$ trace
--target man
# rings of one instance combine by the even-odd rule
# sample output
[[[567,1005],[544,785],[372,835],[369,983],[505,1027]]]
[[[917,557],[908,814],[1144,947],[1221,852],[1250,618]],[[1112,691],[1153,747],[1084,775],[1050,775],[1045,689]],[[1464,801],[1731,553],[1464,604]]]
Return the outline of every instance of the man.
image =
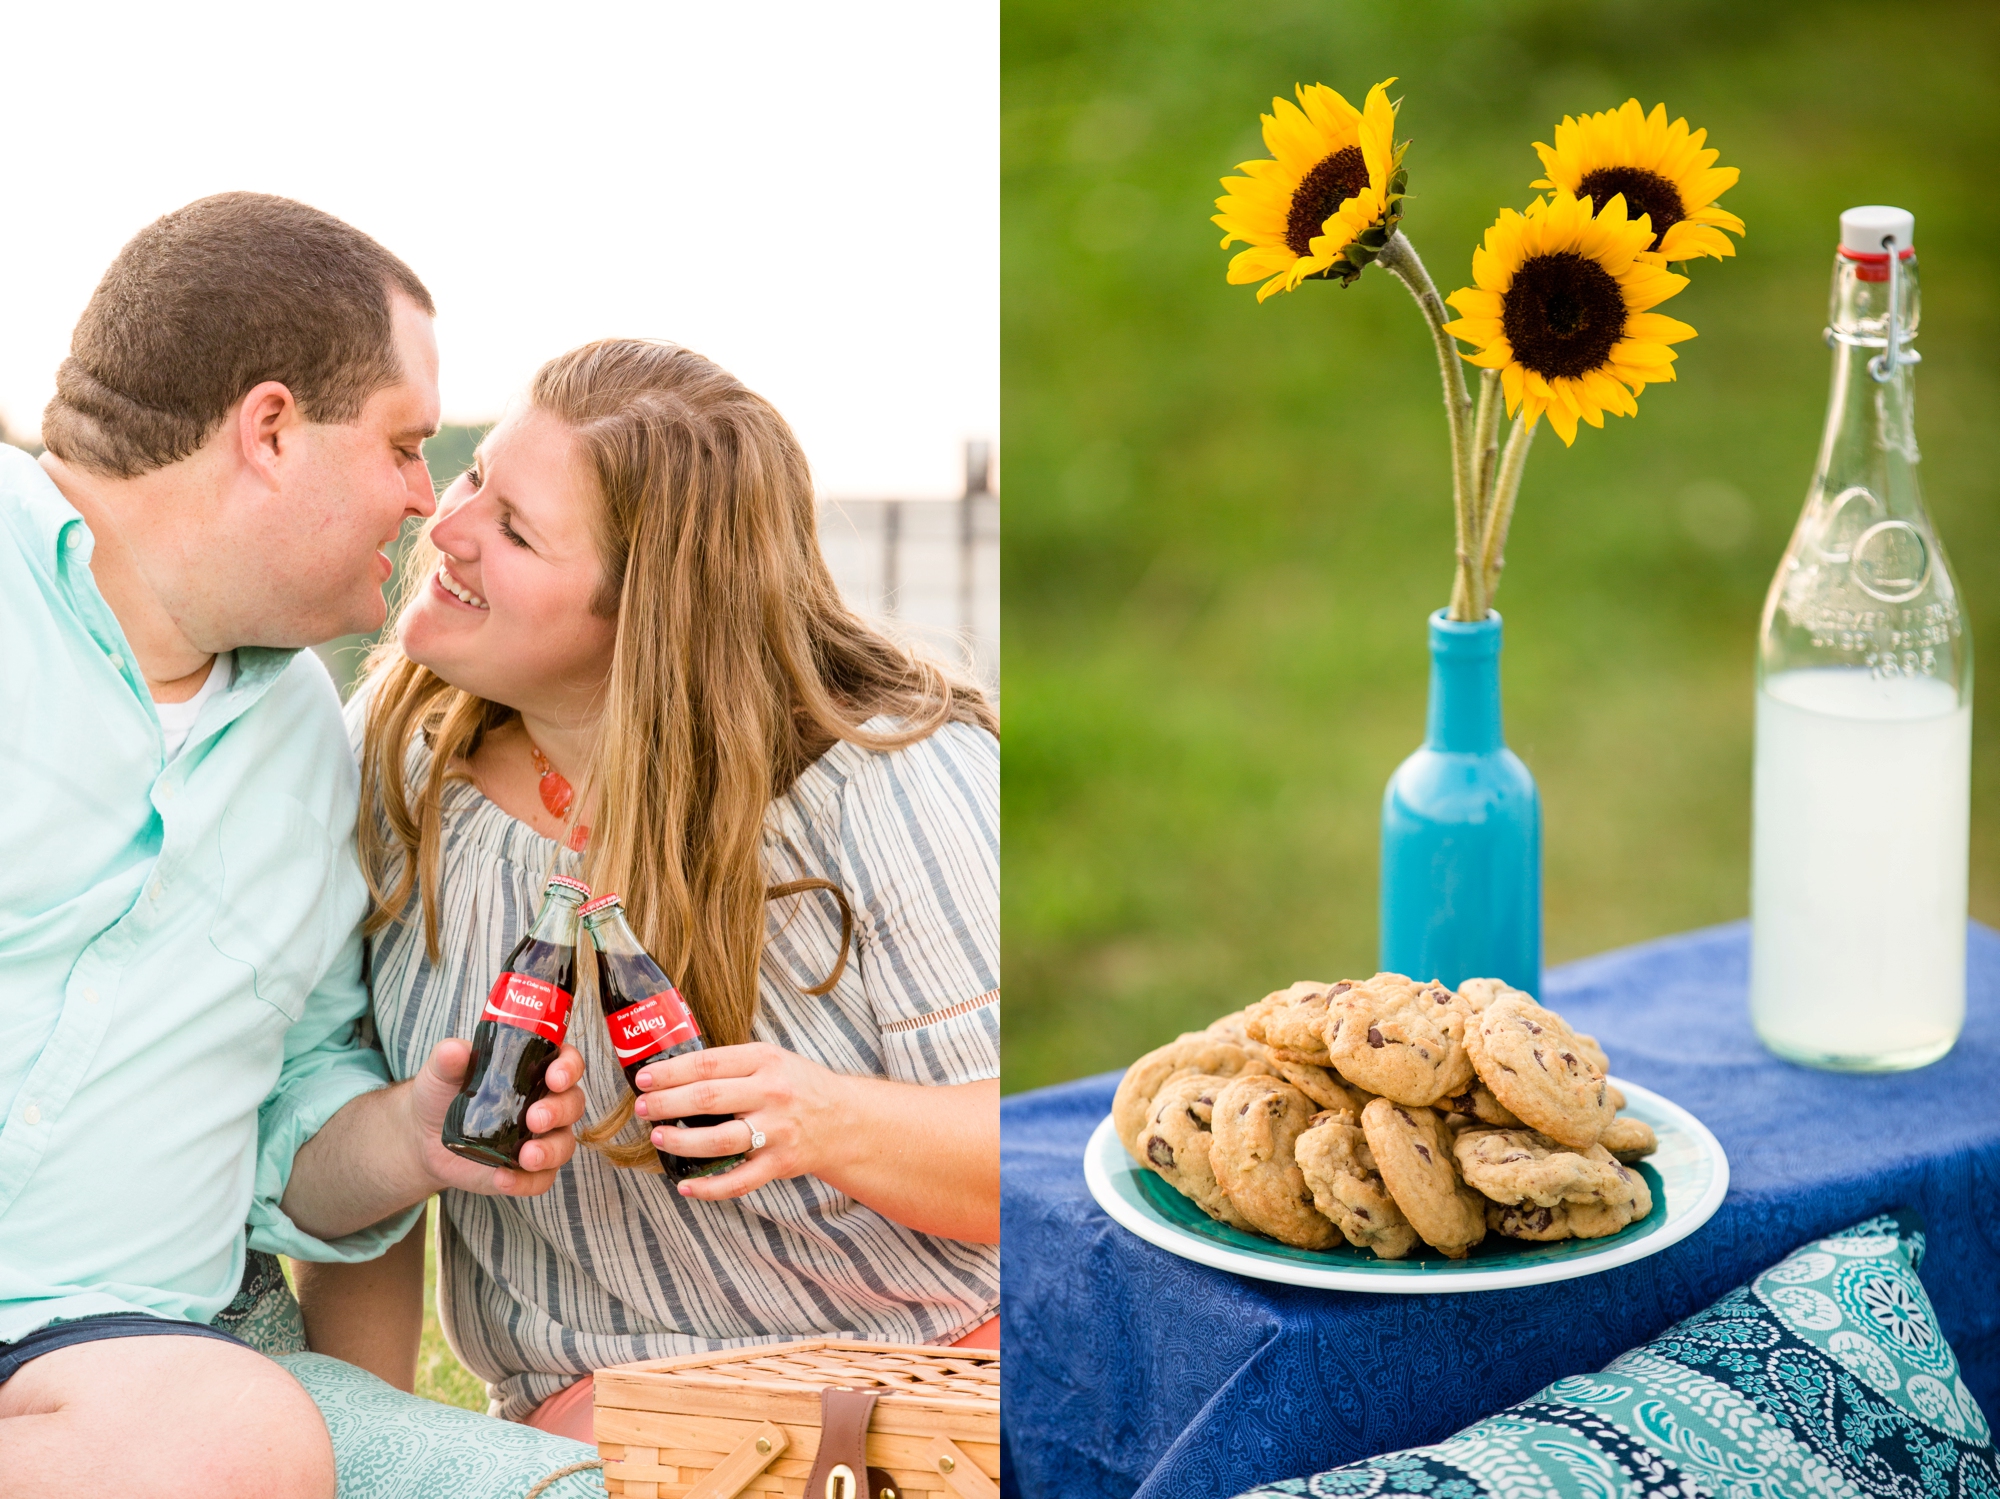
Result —
[[[517,1173],[476,1166],[440,1149],[439,1126],[468,1060],[464,1041],[443,1042],[420,1077],[395,1086],[357,1031],[366,1006],[358,925],[368,901],[351,843],[358,784],[332,684],[307,645],[383,623],[384,545],[435,504],[421,445],[439,424],[432,299],[411,270],[358,230],[303,205],[263,195],[222,194],[164,216],[122,250],[85,309],[44,419],[42,460],[0,447],[0,762],[8,809],[0,830],[0,1498],[72,1492],[331,1499],[335,1472],[326,1430],[304,1390],[278,1365],[204,1326],[237,1292],[247,1247],[311,1261],[365,1261],[405,1235],[421,1202],[440,1189],[540,1193],[573,1151],[582,1061],[565,1047]]]

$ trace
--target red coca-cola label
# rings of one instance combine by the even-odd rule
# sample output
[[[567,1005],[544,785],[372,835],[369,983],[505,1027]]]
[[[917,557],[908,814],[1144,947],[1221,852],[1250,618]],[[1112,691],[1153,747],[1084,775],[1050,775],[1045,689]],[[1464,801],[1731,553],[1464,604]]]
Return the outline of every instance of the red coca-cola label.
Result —
[[[501,975],[490,991],[482,1018],[532,1032],[558,1044],[564,1041],[572,994],[550,982],[510,971]]]
[[[621,1067],[646,1059],[700,1036],[698,1025],[682,996],[671,987],[612,1013],[606,1018],[609,1034]]]

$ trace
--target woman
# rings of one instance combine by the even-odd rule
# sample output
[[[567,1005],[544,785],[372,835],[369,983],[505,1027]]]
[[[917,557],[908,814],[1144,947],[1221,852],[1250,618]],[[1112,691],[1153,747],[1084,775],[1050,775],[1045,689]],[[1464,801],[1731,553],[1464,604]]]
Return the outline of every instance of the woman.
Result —
[[[439,1307],[451,1346],[496,1392],[501,1415],[590,1440],[589,1373],[612,1363],[818,1335],[997,1346],[998,1108],[998,720],[979,690],[892,642],[846,610],[819,553],[809,471],[791,430],[769,405],[705,358],[666,344],[609,339],[551,361],[443,498],[420,551],[394,640],[377,651],[349,713],[363,750],[362,855],[377,897],[371,951],[377,1033],[397,1077],[419,1064],[439,1037],[470,1035],[490,985],[554,871],[621,894],[638,937],[688,997],[710,1049],[650,1066],[636,1112],[588,994],[571,1013],[596,1126],[554,1189],[541,1198],[444,1197]],[[749,1155],[729,1172],[670,1185],[653,1147],[681,1156]],[[371,1273],[378,1286],[421,1265],[407,1247]],[[319,1347],[334,1298],[316,1271]],[[665,1122],[700,1114],[735,1116],[702,1130]],[[381,1293],[407,1308],[408,1284]]]

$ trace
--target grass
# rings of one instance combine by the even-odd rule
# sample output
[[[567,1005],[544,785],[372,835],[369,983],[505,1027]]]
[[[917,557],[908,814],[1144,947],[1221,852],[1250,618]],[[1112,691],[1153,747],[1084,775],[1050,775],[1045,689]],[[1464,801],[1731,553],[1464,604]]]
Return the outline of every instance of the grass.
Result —
[[[1380,788],[1422,735],[1426,613],[1446,600],[1451,538],[1447,449],[1430,346],[1407,294],[1377,271],[1346,291],[1321,283],[1257,307],[1251,289],[1226,287],[1210,214],[1220,174],[1262,151],[1255,115],[1295,81],[1325,81],[1353,97],[1393,73],[1411,146],[1407,230],[1445,292],[1469,280],[1469,250],[1501,204],[1521,207],[1556,119],[1637,95],[1705,127],[1744,180],[1724,201],[1750,223],[1737,260],[1695,266],[1693,285],[1664,310],[1697,326],[1673,385],[1648,389],[1637,420],[1614,419],[1567,450],[1545,430],[1532,454],[1498,604],[1507,619],[1506,728],[1544,792],[1548,960],[1742,916],[1747,910],[1753,654],[1760,608],[1810,479],[1825,402],[1824,303],[1839,210],[1858,202],[1896,202],[1915,210],[1927,292],[1918,414],[1929,506],[1956,566],[1982,652],[2000,620],[2000,514],[1991,503],[2000,279],[2000,226],[1988,180],[2000,130],[1999,12],[1964,4],[1813,4],[1269,1],[1256,7],[1007,0],[1003,33],[1003,378],[1009,428],[1003,636],[1008,718],[1004,927],[1011,983],[1003,1079],[1009,1091],[1119,1066],[1144,1047],[1295,978],[1372,971]],[[1975,699],[1973,914],[2000,920],[1993,708]]]

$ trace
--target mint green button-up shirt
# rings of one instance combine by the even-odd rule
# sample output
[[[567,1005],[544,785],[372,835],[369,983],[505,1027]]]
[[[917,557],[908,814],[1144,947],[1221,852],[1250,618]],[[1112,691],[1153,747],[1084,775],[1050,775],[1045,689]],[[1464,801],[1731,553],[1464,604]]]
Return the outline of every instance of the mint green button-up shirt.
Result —
[[[0,1343],[57,1319],[132,1310],[205,1323],[232,1299],[247,1246],[310,1260],[361,1260],[379,1254],[413,1222],[414,1211],[341,1240],[320,1241],[290,1222],[280,1205],[297,1150],[345,1103],[388,1082],[384,1063],[357,1029],[366,1007],[358,929],[367,897],[352,845],[359,781],[332,683],[313,653],[240,648],[233,683],[206,704],[179,755],[165,761],[159,721],[127,640],[92,579],[90,530],[31,457],[0,445]]]

